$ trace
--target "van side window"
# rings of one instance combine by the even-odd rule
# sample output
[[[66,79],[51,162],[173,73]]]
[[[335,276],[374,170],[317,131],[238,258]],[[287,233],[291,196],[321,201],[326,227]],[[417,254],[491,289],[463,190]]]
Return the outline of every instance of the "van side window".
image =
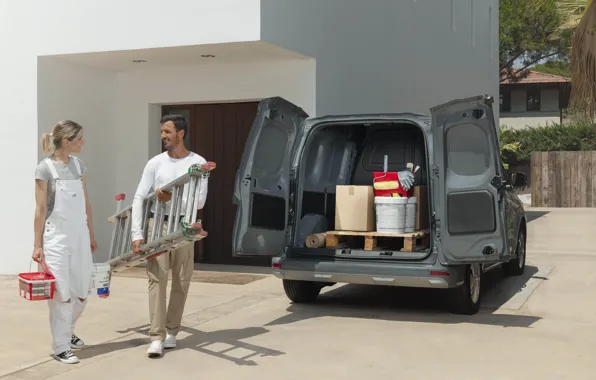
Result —
[[[446,147],[447,157],[446,167],[454,173],[463,176],[476,176],[484,174],[490,168],[490,158],[489,137],[480,126],[470,123],[455,125],[447,130],[445,143]]]

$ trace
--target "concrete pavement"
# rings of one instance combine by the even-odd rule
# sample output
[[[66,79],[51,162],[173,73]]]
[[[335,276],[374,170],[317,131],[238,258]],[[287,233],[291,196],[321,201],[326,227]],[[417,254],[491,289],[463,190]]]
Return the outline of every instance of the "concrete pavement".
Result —
[[[0,341],[0,371],[1,379],[101,379],[112,378],[145,379],[166,376],[211,378],[220,374],[223,378],[264,379],[303,379],[307,377],[335,379],[360,379],[366,376],[417,379],[593,379],[596,336],[596,274],[596,235],[592,231],[596,221],[596,210],[530,210],[527,274],[522,277],[503,280],[496,271],[484,280],[484,308],[477,316],[453,316],[443,309],[444,293],[424,290],[340,285],[327,289],[315,305],[292,305],[285,297],[279,280],[269,277],[239,285],[198,282],[192,283],[178,348],[158,360],[145,357],[147,313],[146,279],[131,277],[114,277],[111,297],[105,300],[93,299],[76,332],[91,346],[78,353],[82,361],[77,365],[63,365],[50,358],[50,340],[45,302],[28,302],[18,298],[15,278],[0,279],[0,299],[6,307],[0,317],[4,340]]]

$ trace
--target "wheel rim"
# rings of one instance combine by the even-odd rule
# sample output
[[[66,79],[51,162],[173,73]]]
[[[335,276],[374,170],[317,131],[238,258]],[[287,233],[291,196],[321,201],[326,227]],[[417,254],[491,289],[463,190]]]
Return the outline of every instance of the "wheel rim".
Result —
[[[518,248],[517,246],[518,252],[518,264],[520,269],[524,267],[526,258],[526,254],[523,234],[520,234],[520,236],[518,239]]]
[[[480,295],[480,284],[481,276],[480,265],[476,264],[471,265],[470,276],[470,293],[472,302],[475,304],[478,302]]]

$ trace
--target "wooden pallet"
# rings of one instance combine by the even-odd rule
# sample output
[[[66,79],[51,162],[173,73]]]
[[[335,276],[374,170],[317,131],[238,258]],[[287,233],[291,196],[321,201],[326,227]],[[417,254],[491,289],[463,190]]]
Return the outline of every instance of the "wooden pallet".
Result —
[[[350,238],[359,237],[364,237],[364,250],[368,251],[382,249],[381,245],[377,244],[380,239],[403,241],[403,247],[400,251],[409,252],[413,252],[419,249],[429,248],[429,230],[422,230],[411,233],[386,233],[370,232],[348,231],[327,231],[325,239],[327,248],[344,248],[353,246],[345,241]]]

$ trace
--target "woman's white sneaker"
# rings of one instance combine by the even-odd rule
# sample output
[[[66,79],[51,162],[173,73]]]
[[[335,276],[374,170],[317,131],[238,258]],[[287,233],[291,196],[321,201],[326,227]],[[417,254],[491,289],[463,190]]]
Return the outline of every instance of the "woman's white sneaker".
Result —
[[[84,347],[84,342],[78,337],[74,334],[72,334],[71,339],[70,345],[72,349],[80,349]]]
[[[153,358],[160,357],[163,355],[164,345],[162,341],[156,340],[157,341],[153,341],[147,351],[147,353],[148,357]]]
[[[70,349],[66,351],[54,356],[61,362],[67,364],[74,364],[79,363],[79,358],[75,355],[73,353]]]

